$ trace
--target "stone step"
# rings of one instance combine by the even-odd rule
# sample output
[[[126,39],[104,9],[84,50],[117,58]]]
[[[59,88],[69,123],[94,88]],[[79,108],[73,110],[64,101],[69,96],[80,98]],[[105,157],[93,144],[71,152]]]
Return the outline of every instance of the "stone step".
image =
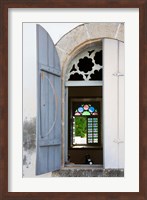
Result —
[[[124,170],[122,169],[111,169],[95,168],[82,168],[84,169],[78,168],[66,168],[66,167],[62,169],[54,172],[52,172],[52,177],[124,177]]]

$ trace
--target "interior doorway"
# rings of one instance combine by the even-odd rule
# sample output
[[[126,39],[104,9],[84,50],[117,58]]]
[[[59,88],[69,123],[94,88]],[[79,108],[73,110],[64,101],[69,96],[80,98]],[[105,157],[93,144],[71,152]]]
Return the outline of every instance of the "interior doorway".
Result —
[[[88,164],[92,165],[97,164],[103,165],[103,156],[102,133],[102,86],[80,86],[76,87],[74,86],[72,87],[68,87],[68,128],[67,133],[68,131],[67,138],[68,142],[67,149],[67,157],[68,155],[67,163],[70,164],[81,164],[79,165]]]

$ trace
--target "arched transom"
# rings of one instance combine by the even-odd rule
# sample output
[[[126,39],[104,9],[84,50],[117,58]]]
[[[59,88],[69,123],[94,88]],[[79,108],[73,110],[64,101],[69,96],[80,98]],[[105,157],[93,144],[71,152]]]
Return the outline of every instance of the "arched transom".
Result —
[[[99,46],[91,47],[90,47],[85,50],[77,55],[71,62],[67,70],[66,77],[66,81],[94,81],[99,80],[97,81],[102,81],[102,73],[103,67],[102,58],[102,54],[103,54],[101,45],[97,45]]]

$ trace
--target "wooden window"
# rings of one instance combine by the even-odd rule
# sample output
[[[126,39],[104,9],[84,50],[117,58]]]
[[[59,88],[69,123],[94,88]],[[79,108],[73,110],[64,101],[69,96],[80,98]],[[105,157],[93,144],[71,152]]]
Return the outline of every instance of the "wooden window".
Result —
[[[71,122],[70,127],[71,125],[70,139],[71,137],[70,146],[72,147],[89,146],[87,147],[100,146],[101,144],[101,125],[100,127],[101,116],[100,103],[101,99],[99,99],[99,101],[92,102],[81,99],[85,102],[78,102],[77,103],[78,99],[72,99],[72,105]]]

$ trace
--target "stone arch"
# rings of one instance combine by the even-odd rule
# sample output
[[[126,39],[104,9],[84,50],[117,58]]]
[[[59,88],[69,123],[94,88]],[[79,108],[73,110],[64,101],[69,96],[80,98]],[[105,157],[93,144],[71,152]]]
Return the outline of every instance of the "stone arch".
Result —
[[[67,64],[71,61],[70,60],[73,58],[83,49],[87,46],[89,45],[89,46],[95,43],[104,38],[108,38],[124,41],[124,24],[122,23],[85,23],[78,26],[67,33],[57,42],[56,47],[60,60],[61,66],[64,74]]]

